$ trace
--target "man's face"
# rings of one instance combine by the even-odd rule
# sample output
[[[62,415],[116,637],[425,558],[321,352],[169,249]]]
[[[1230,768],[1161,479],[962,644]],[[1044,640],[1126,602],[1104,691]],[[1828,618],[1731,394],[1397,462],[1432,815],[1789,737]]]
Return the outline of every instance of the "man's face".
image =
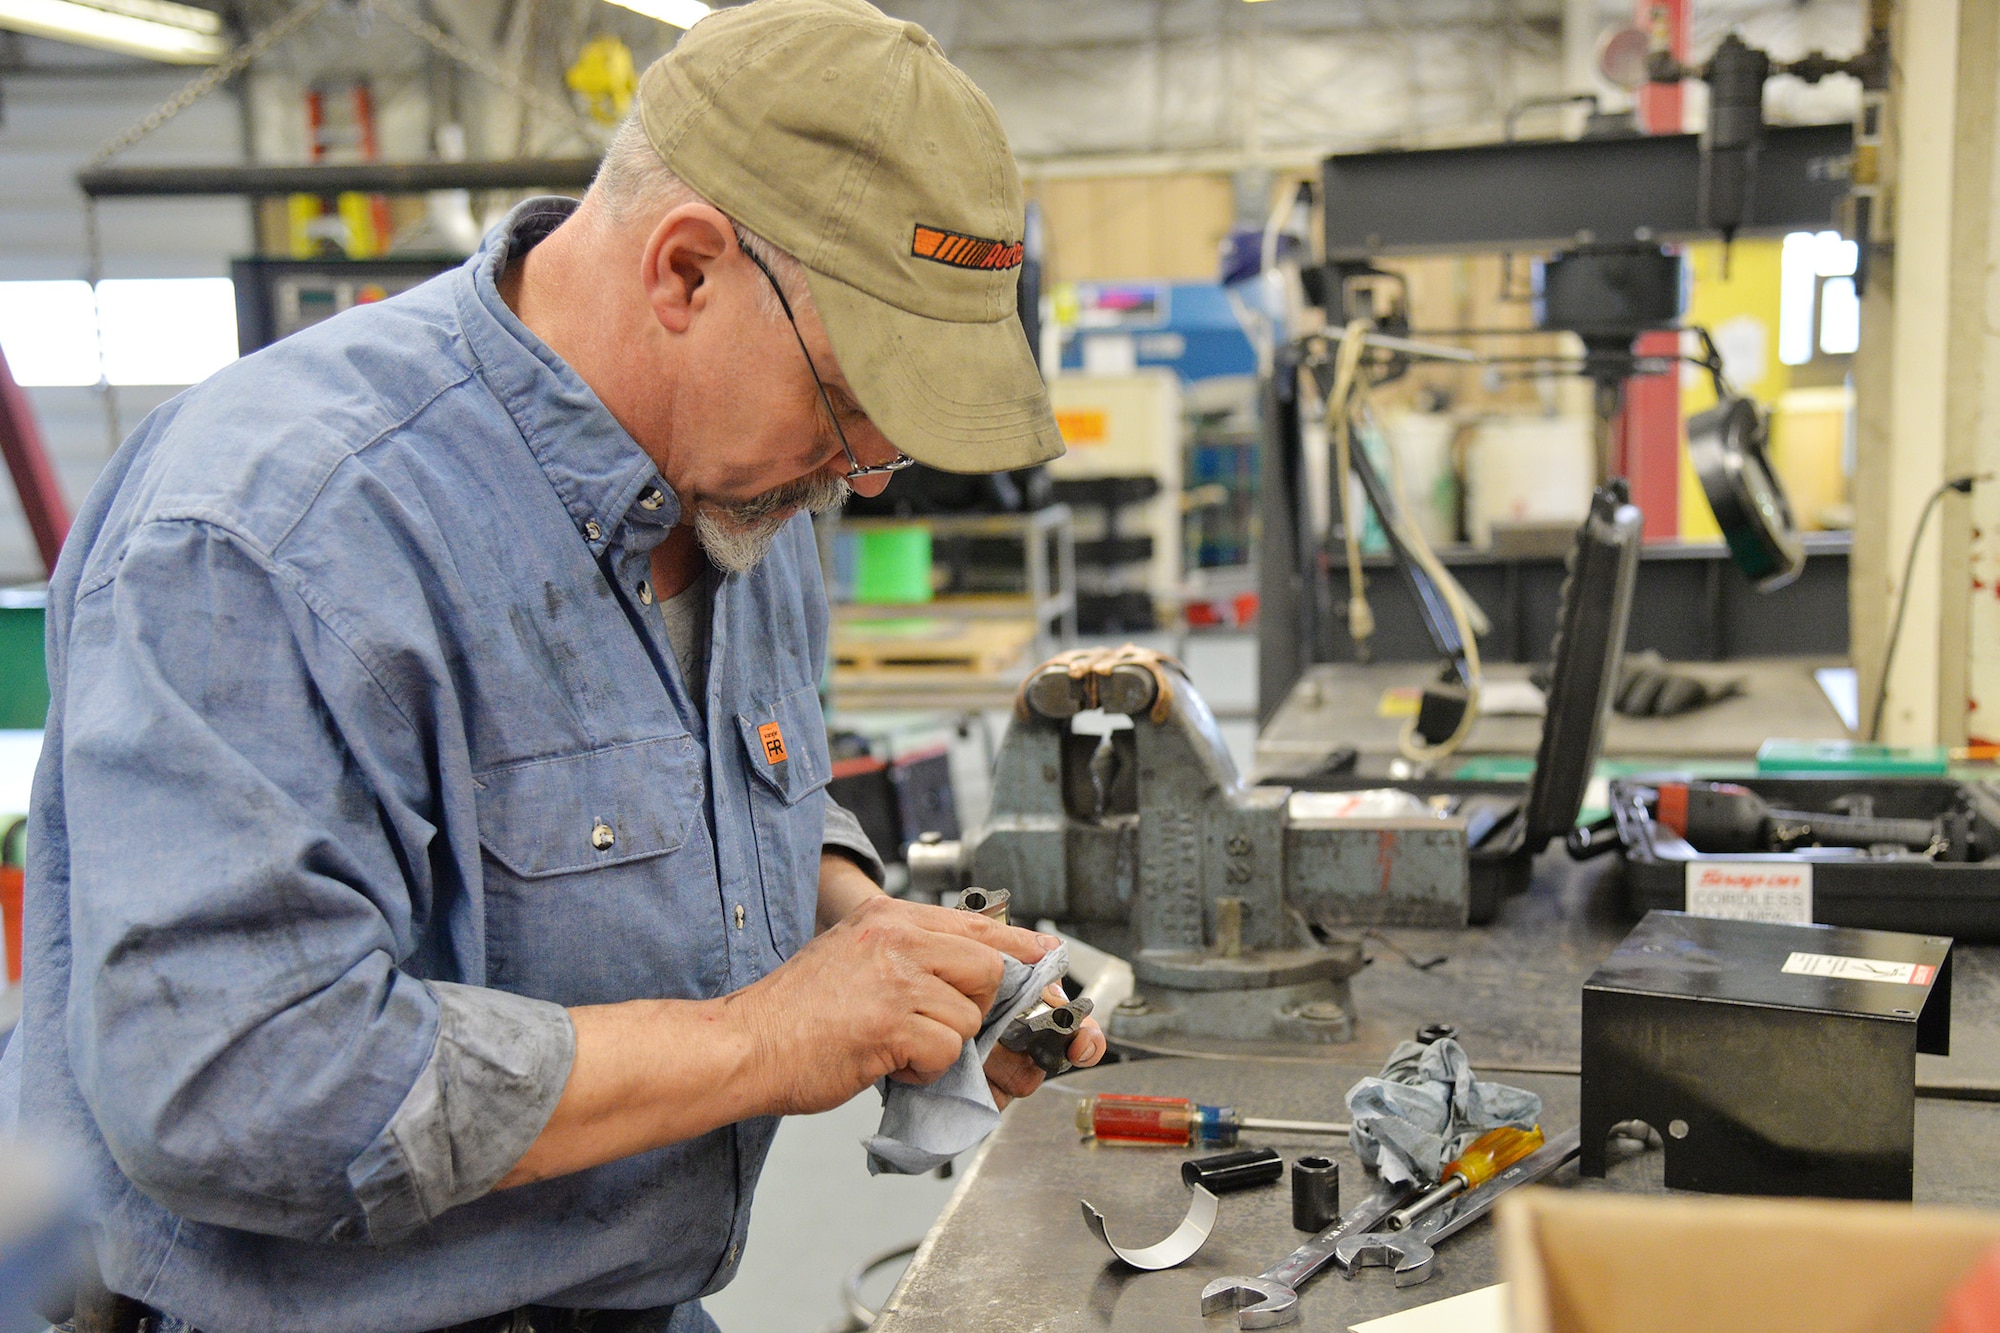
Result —
[[[839,505],[849,493],[847,456],[813,379],[815,368],[856,459],[865,466],[888,461],[896,452],[861,410],[813,310],[795,305],[798,334],[770,299],[767,278],[732,241],[728,251],[708,263],[697,296],[703,307],[688,348],[692,355],[676,395],[669,480],[691,514],[697,535],[711,562],[724,571],[743,572],[756,565],[787,520],[797,511],[821,512]],[[881,493],[888,475],[859,478],[851,488],[867,496]]]

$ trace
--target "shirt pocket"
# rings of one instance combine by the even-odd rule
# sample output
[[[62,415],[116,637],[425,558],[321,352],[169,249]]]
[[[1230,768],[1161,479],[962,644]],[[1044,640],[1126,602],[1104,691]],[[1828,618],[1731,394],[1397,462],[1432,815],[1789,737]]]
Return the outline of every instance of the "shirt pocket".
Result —
[[[700,993],[706,964],[695,954],[715,936],[694,928],[699,905],[713,898],[712,872],[709,893],[687,893],[680,881],[699,868],[679,853],[701,827],[704,773],[694,738],[680,734],[510,765],[477,776],[476,802],[480,841],[486,856],[487,941],[491,981],[511,990],[568,1004],[613,1002],[641,995]]]
[[[773,945],[781,958],[791,957],[810,935],[817,901],[820,858],[824,833],[824,791],[830,778],[830,760],[817,692],[808,685],[768,703],[755,703],[735,718],[751,777],[748,783],[764,904]]]

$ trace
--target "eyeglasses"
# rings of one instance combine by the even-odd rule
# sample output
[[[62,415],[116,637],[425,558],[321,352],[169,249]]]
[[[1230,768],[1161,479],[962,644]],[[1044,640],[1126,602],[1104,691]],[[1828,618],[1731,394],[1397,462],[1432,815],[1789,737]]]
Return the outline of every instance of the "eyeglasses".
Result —
[[[768,266],[746,246],[738,238],[743,254],[766,276],[793,331],[824,406],[850,466],[844,477],[848,480],[895,473],[909,467],[917,461],[898,450],[891,460],[883,464],[863,466],[855,455],[845,435],[824,383],[818,374],[810,352],[798,327],[794,313],[778,281]]]

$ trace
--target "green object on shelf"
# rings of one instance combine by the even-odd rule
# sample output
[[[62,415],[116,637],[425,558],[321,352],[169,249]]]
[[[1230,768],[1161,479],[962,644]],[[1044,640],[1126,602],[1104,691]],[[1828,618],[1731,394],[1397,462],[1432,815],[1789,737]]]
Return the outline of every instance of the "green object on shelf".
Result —
[[[1799,772],[1832,772],[1945,776],[1949,766],[1949,751],[1942,747],[1901,747],[1847,740],[1772,740],[1767,741],[1759,748],[1757,768],[1760,773]]]
[[[1532,776],[1535,766],[1534,758],[1523,755],[1482,755],[1470,757],[1460,762],[1450,775],[1454,779],[1468,781],[1519,781],[1524,783]]]
[[[45,611],[41,605],[0,604],[0,729],[41,730],[45,725],[50,699],[44,656]],[[17,602],[29,599],[19,596],[8,599]]]
[[[932,533],[926,525],[914,524],[866,531],[856,534],[853,599],[862,604],[924,604],[932,599]]]

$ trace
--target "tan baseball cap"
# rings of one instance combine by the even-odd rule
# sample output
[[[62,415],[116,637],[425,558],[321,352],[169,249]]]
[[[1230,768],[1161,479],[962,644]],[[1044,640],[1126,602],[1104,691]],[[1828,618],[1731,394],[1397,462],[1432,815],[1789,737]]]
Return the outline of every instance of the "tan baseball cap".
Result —
[[[640,114],[650,140],[674,174],[742,225],[793,255],[807,272],[811,294],[841,367],[869,418],[897,448],[927,465],[955,472],[987,472],[1029,466],[1064,452],[1045,388],[1017,315],[1017,285],[1023,253],[1023,203],[1018,171],[993,107],[918,24],[891,19],[862,0],[756,0],[702,18],[639,81]]]

